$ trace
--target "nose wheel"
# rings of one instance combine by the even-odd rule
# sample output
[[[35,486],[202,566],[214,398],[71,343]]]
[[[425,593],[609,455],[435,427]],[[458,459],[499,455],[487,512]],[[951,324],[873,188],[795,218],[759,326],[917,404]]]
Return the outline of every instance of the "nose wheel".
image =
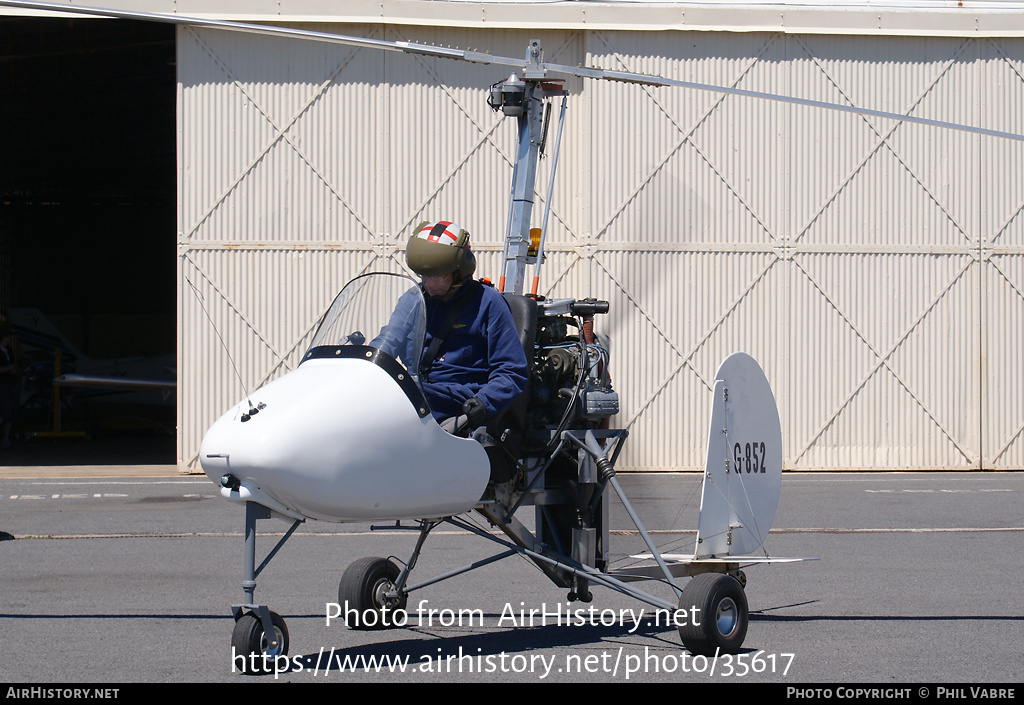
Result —
[[[245,674],[264,674],[274,671],[276,658],[288,654],[289,638],[287,627],[283,618],[275,612],[267,611],[263,608],[270,623],[270,629],[265,628],[262,617],[253,612],[247,612],[241,615],[235,624],[232,635],[232,653],[233,665]]]

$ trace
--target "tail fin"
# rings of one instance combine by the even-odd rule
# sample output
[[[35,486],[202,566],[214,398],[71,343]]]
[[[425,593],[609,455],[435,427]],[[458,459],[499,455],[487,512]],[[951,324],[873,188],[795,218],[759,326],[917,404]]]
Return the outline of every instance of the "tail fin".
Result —
[[[749,555],[759,548],[771,528],[780,495],[782,454],[780,420],[772,391],[758,363],[746,353],[737,352],[727,357],[717,371],[709,433],[695,554],[697,558]]]

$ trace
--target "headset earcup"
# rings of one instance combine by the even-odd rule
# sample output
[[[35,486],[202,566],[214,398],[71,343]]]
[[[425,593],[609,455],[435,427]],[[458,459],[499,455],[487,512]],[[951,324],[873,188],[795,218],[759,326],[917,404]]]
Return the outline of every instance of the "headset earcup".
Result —
[[[476,262],[474,253],[468,248],[463,248],[458,267],[458,275],[460,280],[467,280],[471,278],[476,268]]]

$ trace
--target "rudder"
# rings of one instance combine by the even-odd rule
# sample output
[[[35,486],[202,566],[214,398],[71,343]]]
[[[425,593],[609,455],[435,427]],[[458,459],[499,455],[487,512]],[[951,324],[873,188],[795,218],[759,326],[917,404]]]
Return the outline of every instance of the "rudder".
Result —
[[[760,547],[771,528],[780,495],[782,454],[780,421],[774,397],[765,375],[756,361],[744,352],[730,354],[717,370],[709,433],[695,554],[697,558],[749,555]]]

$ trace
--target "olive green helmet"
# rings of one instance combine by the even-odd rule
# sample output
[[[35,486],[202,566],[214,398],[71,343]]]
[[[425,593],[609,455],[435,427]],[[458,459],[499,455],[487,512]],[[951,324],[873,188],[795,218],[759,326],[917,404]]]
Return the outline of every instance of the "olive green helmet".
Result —
[[[469,233],[458,225],[448,221],[429,222],[425,220],[415,228],[413,236],[409,240],[406,251],[407,263],[412,270],[421,276],[443,276],[455,271],[458,282],[470,278],[475,270],[475,258],[469,247]]]

